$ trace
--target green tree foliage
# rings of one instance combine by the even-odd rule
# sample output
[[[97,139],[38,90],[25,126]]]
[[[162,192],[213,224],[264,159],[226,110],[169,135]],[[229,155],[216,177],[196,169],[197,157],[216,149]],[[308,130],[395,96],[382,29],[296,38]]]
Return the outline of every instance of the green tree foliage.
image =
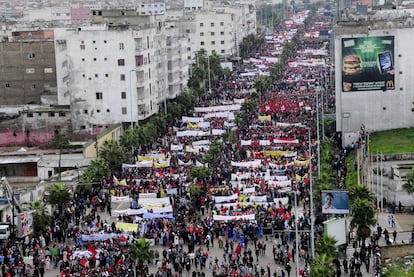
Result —
[[[250,53],[254,51],[260,47],[260,45],[262,45],[264,41],[264,38],[259,36],[255,36],[254,34],[249,34],[249,35],[243,38],[239,45],[240,54],[242,58],[246,58],[248,55]]]
[[[414,170],[411,171],[411,172],[407,174],[405,182],[403,184],[403,189],[407,191],[407,193],[411,194],[414,193]]]
[[[67,188],[61,183],[57,183],[52,186],[48,191],[49,192],[48,201],[52,206],[57,206],[60,212],[61,211],[62,211],[64,205],[70,202],[71,198],[71,194]]]
[[[106,140],[103,144],[101,148],[100,147],[99,156],[100,158],[106,161],[109,166],[111,173],[115,173],[116,170],[119,169],[120,165],[129,161],[129,159],[128,150],[117,142],[113,140]]]
[[[144,276],[145,273],[142,270],[144,262],[152,260],[154,257],[154,251],[150,249],[150,243],[144,238],[140,238],[142,239],[134,239],[133,243],[128,247],[128,250],[127,255],[134,261],[137,266],[138,264],[139,272],[137,272],[137,276]]]
[[[99,158],[96,159],[91,161],[91,163],[84,172],[81,177],[81,186],[93,184],[97,183],[97,187],[99,187],[99,183],[100,179],[104,176],[110,176],[111,171],[110,173],[109,165],[107,161],[99,157]]]
[[[255,81],[255,87],[256,91],[258,94],[260,99],[258,100],[262,101],[264,99],[265,95],[265,94],[268,90],[270,86],[271,82],[270,83],[270,78],[266,76],[259,76]]]
[[[370,227],[375,225],[376,221],[375,216],[375,211],[373,205],[366,199],[356,199],[352,202],[351,209],[351,217],[352,215],[351,223],[351,227],[357,228],[356,234],[364,240],[365,238],[370,236],[371,232],[371,228]]]
[[[48,212],[47,210],[44,202],[40,200],[39,200],[34,201],[29,203],[26,203],[26,206],[27,210],[34,211],[33,218],[33,227],[35,232],[44,231],[45,231],[50,224],[51,222],[51,217]]]
[[[193,178],[197,178],[197,180],[204,180],[205,178],[209,176],[209,168],[207,167],[194,167],[190,173],[190,176]]]
[[[350,199],[352,202],[357,199],[366,199],[371,203],[373,203],[375,201],[375,197],[374,195],[365,185],[359,184],[360,185],[356,185],[350,188],[349,193]]]
[[[310,277],[324,277],[333,276],[334,272],[333,258],[328,254],[326,253],[320,254],[316,254],[315,252],[315,258],[311,267],[310,272]]]
[[[337,241],[332,237],[328,236],[324,236],[318,238],[315,243],[315,253],[320,255],[327,254],[331,257],[334,258],[338,258],[339,256],[338,247],[337,249],[336,243]]]

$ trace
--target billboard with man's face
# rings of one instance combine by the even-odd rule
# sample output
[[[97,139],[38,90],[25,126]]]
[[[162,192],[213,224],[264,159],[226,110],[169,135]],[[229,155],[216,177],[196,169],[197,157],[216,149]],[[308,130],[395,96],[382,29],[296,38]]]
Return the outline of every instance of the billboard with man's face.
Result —
[[[394,54],[394,36],[382,36],[379,37],[342,38],[342,88],[343,92],[356,91],[383,90],[395,90],[395,80],[394,75],[395,71]]]
[[[322,213],[325,214],[349,214],[349,198],[348,191],[322,191]]]

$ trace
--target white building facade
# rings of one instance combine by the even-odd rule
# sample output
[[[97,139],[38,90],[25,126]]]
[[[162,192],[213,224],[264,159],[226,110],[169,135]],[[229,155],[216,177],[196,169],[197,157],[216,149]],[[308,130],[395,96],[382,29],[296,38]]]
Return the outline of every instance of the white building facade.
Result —
[[[414,86],[412,80],[412,66],[414,59],[412,54],[414,18],[389,14],[384,17],[391,20],[385,20],[349,22],[343,22],[335,28],[335,68],[339,69],[335,72],[336,111],[337,131],[342,133],[343,145],[349,145],[357,140],[362,124],[368,132],[410,127],[414,127]]]
[[[74,131],[89,130],[97,126],[110,125],[120,123],[135,123],[159,112],[159,105],[165,101],[167,87],[167,62],[166,39],[162,18],[151,16],[146,16],[143,20],[147,24],[119,24],[114,23],[95,25],[73,29],[56,29],[55,33],[58,97],[58,103],[64,105],[70,105],[72,113],[72,127]],[[124,22],[131,20],[125,18]]]

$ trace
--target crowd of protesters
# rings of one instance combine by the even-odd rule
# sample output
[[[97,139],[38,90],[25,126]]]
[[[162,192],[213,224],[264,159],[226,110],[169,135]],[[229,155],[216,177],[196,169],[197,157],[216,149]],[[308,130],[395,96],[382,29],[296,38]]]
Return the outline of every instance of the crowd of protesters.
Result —
[[[306,38],[309,31],[303,23],[309,13],[300,12],[284,23],[281,29],[272,33],[251,59],[235,65],[236,70],[229,78],[214,83],[213,92],[217,106],[208,111],[195,110],[189,122],[181,119],[164,135],[149,145],[135,151],[130,165],[123,166],[123,170],[114,176],[103,176],[100,191],[94,194],[75,193],[72,201],[64,209],[55,212],[49,232],[26,238],[14,247],[4,248],[0,257],[2,276],[41,276],[52,268],[60,268],[60,276],[133,276],[135,271],[147,276],[182,276],[187,273],[196,276],[290,276],[297,253],[302,264],[301,275],[306,276],[311,253],[309,232],[301,232],[300,237],[295,238],[295,225],[302,231],[310,230],[309,193],[309,169],[316,164],[316,108],[331,107],[332,99],[320,92],[326,87],[327,70],[321,61],[328,55],[327,39]],[[280,79],[273,82],[263,101],[259,101],[258,110],[249,117],[248,128],[237,129],[234,118],[258,75],[269,73],[285,43],[297,34],[304,39],[299,42],[294,56],[283,71]],[[225,141],[209,166],[212,174],[202,179],[195,180],[190,173],[196,166],[207,166],[203,158],[214,145],[213,140],[219,138],[227,130],[234,130],[238,139]],[[156,251],[153,259],[138,267],[128,254],[128,247],[136,238],[146,238],[163,251]],[[260,256],[272,256],[275,264],[261,264]],[[223,256],[217,257],[209,254],[211,248],[219,248]],[[312,23],[325,21],[327,27],[330,22],[317,15]],[[117,210],[116,206],[126,200],[127,209]],[[137,226],[136,230],[126,230],[119,226]],[[299,254],[292,245],[296,239],[299,243]],[[309,61],[311,66],[298,65],[298,61]],[[326,103],[316,102],[316,92]],[[315,226],[316,236],[322,233],[320,226]],[[302,213],[295,212],[294,206],[300,206]],[[293,193],[297,194],[298,203],[294,203]],[[107,214],[109,218],[101,218],[101,214]],[[254,75],[250,74],[255,69],[259,71]]]

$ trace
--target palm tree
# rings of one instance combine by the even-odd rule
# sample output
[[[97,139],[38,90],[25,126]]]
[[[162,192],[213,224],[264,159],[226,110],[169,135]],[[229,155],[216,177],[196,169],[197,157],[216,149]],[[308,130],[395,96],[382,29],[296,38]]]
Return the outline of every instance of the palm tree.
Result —
[[[376,222],[375,216],[375,212],[374,208],[370,202],[366,199],[355,199],[351,207],[351,217],[352,215],[351,224],[351,228],[357,228],[356,234],[363,239],[362,240],[363,242],[366,238],[370,236],[371,232],[370,226],[374,226]]]
[[[255,82],[255,87],[260,99],[258,100],[262,101],[263,97],[265,96],[265,92],[269,89],[270,85],[270,80],[268,77],[264,76],[261,76],[257,78]]]
[[[315,247],[315,253],[320,255],[325,254],[326,254],[333,258],[338,258],[339,256],[338,247],[336,246],[336,242],[337,242],[333,237],[327,236],[322,236],[324,237],[320,237],[316,240]]]
[[[81,184],[86,185],[98,183],[99,185],[99,180],[104,176],[110,176],[110,174],[109,165],[107,161],[99,157],[99,158],[96,159],[91,161],[91,163],[83,173],[81,179]]]
[[[129,161],[129,157],[128,152],[125,148],[118,143],[113,140],[105,140],[99,152],[99,157],[100,157],[108,162],[109,167],[111,171],[111,173],[115,173],[115,172],[121,164],[126,162]]]
[[[135,239],[128,249],[128,256],[135,262],[135,266],[136,268],[140,268],[140,272],[136,272],[136,276],[145,276],[145,272],[142,271],[143,263],[150,260],[154,258],[154,251],[150,249],[150,243],[144,238],[138,239],[140,240]]]
[[[46,230],[46,228],[50,225],[51,221],[51,217],[48,212],[46,206],[44,202],[40,200],[36,200],[34,201],[29,203],[25,203],[28,210],[34,211],[33,218],[33,227],[35,232],[41,231],[42,230]]]
[[[350,188],[349,193],[351,201],[353,201],[357,199],[366,199],[370,202],[374,202],[375,201],[375,197],[372,192],[370,192],[368,188],[365,185],[361,184],[360,185],[356,185]]]
[[[408,194],[410,194],[414,193],[414,168],[411,172],[406,175],[406,179],[404,183],[403,184],[403,189],[407,191]]]
[[[326,253],[320,254],[315,253],[315,258],[313,262],[313,266],[311,266],[310,275],[310,277],[328,277],[333,276],[335,267],[333,263],[333,258],[327,254]]]
[[[53,206],[57,206],[60,213],[62,213],[63,209],[63,206],[68,203],[71,199],[71,195],[69,191],[66,187],[64,187],[62,183],[57,183],[52,186],[49,190],[48,202]]]

